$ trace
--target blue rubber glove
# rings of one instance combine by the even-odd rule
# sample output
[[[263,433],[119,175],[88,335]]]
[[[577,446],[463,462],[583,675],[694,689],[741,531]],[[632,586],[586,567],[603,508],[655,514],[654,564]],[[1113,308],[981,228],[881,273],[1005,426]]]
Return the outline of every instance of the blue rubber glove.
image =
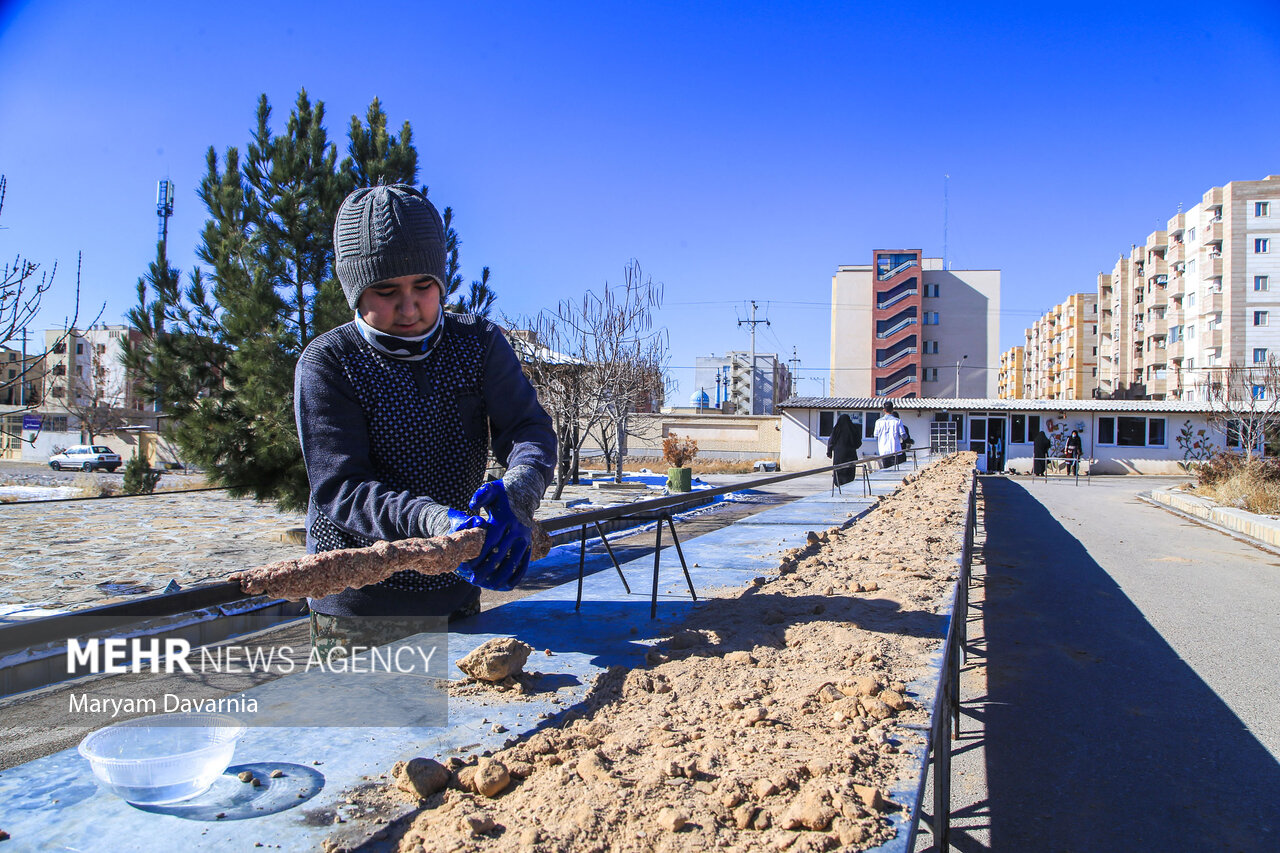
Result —
[[[527,571],[531,555],[532,531],[520,521],[512,511],[503,481],[498,480],[483,485],[473,494],[468,508],[477,524],[472,525],[486,529],[486,538],[481,556],[458,567],[458,574],[470,582],[483,588],[503,591],[512,589],[519,584]],[[482,510],[488,514],[488,520],[477,517]]]

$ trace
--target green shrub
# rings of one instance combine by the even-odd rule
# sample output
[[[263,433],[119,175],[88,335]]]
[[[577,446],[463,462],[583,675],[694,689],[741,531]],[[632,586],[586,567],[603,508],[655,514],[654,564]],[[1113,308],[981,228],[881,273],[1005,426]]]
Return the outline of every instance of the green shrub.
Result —
[[[152,472],[147,465],[144,458],[135,453],[125,465],[123,475],[123,487],[125,495],[152,494],[158,482],[162,476],[160,472]]]

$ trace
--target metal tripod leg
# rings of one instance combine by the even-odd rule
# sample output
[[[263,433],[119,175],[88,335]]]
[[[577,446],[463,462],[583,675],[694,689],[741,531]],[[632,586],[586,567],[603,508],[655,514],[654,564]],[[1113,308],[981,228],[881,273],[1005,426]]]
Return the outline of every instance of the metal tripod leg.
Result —
[[[682,568],[690,594],[693,600],[696,601],[697,597],[682,550],[674,524],[670,513],[668,511],[665,516],[674,543],[681,562]]]
[[[583,589],[585,562],[586,526],[584,524],[581,528],[580,547],[577,587],[577,597],[575,605],[575,611],[579,610],[581,605]]]
[[[627,593],[631,592],[629,585],[624,575],[608,541],[605,532],[597,520],[595,525],[600,535],[600,537],[621,580]]]

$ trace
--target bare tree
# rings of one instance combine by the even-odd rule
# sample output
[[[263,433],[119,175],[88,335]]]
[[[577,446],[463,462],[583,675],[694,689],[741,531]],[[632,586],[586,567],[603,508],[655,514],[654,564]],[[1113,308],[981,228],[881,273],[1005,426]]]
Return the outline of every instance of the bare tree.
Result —
[[[553,499],[559,499],[568,480],[576,476],[581,446],[586,436],[594,407],[588,401],[593,385],[588,364],[572,353],[581,347],[565,335],[555,316],[543,312],[535,318],[503,319],[508,329],[506,334],[521,362],[526,376],[535,389],[540,402],[552,419],[559,453]]]
[[[88,376],[68,373],[63,377],[54,375],[53,382],[62,391],[61,395],[51,395],[51,399],[76,420],[88,443],[93,444],[97,437],[126,425],[128,418],[126,381],[111,372],[105,352],[96,346],[91,348]]]
[[[0,271],[0,347],[24,350],[28,332],[40,310],[44,296],[53,288],[57,271],[57,262],[47,271],[41,270],[40,264],[18,254],[11,263],[6,263]],[[40,395],[27,395],[24,390],[29,387],[43,387],[45,376],[39,369],[45,362],[41,359],[24,357],[14,378],[5,382],[6,386],[16,387],[15,402],[21,407],[15,411],[35,410],[41,401]],[[64,344],[77,322],[80,302],[80,259],[78,258],[72,315],[64,321],[62,332],[54,342]],[[7,177],[0,174],[0,213],[2,213],[7,189]],[[19,341],[17,348],[11,345]]]
[[[557,311],[556,318],[581,347],[579,356],[587,366],[589,407],[586,411],[599,444],[606,453],[606,461],[616,463],[615,479],[621,481],[626,435],[640,436],[652,430],[654,424],[630,419],[633,413],[655,411],[661,403],[667,386],[665,371],[668,359],[668,339],[666,330],[653,328],[653,311],[661,306],[663,287],[643,275],[639,262],[633,259],[625,266],[623,284],[611,288],[606,282],[601,296],[588,291],[579,303],[562,302]]]
[[[1280,425],[1280,361],[1273,355],[1268,357],[1266,363],[1246,366],[1233,363],[1227,367],[1211,369],[1206,385],[1207,396],[1214,409],[1211,420],[1225,435],[1237,435],[1247,459],[1252,459],[1255,452],[1261,452],[1264,442]]]

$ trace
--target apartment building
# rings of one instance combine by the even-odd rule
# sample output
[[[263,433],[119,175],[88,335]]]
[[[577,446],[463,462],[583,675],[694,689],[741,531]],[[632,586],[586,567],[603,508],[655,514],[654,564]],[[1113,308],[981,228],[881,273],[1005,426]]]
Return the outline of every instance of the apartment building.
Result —
[[[870,265],[840,265],[832,279],[831,366],[830,392],[832,396],[906,398],[920,397],[983,398],[996,396],[1000,361],[999,346],[1000,270],[946,270],[941,259],[924,257],[919,249],[875,249]]]
[[[1169,218],[1166,230],[1151,232],[1143,246],[1134,246],[1128,257],[1121,257],[1110,274],[1099,274],[1098,299],[1100,317],[1099,394],[1105,398],[1207,400],[1206,386],[1218,369],[1266,362],[1271,355],[1280,355],[1280,299],[1272,294],[1272,284],[1280,281],[1280,174],[1257,181],[1237,181],[1207,190],[1198,204]]]
[[[1046,400],[1094,398],[1098,383],[1099,318],[1098,309],[1098,293],[1076,293],[1037,320],[1025,333],[1023,381],[1022,398]]]
[[[145,410],[145,401],[136,388],[136,382],[127,375],[121,360],[124,340],[140,340],[140,334],[127,326],[99,324],[84,330],[49,330],[45,332],[46,354],[46,368],[43,379],[43,395],[48,407],[61,408],[100,405],[139,411]]]
[[[792,394],[793,379],[785,363],[779,360],[776,353],[755,353],[753,371],[751,352],[731,350],[722,357],[713,355],[695,358],[694,392],[690,402],[695,408],[716,410],[737,415],[773,415],[777,404],[788,398]]]
[[[997,399],[1021,399],[1024,395],[1024,382],[1025,348],[1021,346],[1015,346],[1001,353],[1000,366],[997,383],[998,392]]]
[[[0,347],[0,406],[35,406],[41,402],[39,377],[43,374],[44,355],[40,354],[29,354],[24,357],[21,351],[6,347]]]

